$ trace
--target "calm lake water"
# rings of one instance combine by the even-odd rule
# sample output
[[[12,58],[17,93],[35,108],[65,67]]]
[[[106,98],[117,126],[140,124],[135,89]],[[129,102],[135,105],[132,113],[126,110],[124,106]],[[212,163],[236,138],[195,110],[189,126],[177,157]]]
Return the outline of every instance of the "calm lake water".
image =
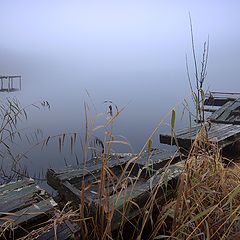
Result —
[[[168,3],[161,1],[123,1],[119,2],[103,1],[24,1],[2,1],[0,5],[1,9],[0,22],[1,35],[0,40],[0,75],[22,75],[23,81],[22,91],[11,93],[1,93],[1,98],[10,97],[17,97],[23,106],[46,100],[51,104],[51,110],[44,109],[28,108],[28,120],[20,123],[20,128],[28,128],[24,131],[29,135],[39,128],[44,132],[40,139],[64,133],[83,132],[84,128],[84,100],[90,105],[92,114],[99,113],[107,113],[109,104],[104,104],[104,100],[111,100],[120,108],[125,108],[115,123],[113,128],[114,134],[123,136],[131,143],[131,148],[118,144],[112,148],[116,151],[131,151],[138,152],[142,147],[153,130],[164,116],[178,103],[181,107],[181,103],[185,97],[190,101],[190,94],[185,65],[185,54],[188,54],[190,70],[193,74],[191,51],[191,43],[188,13],[191,12],[194,28],[196,49],[199,63],[202,55],[203,42],[210,36],[210,47],[207,79],[205,85],[205,89],[224,91],[240,91],[240,70],[239,66],[240,48],[240,32],[238,25],[240,18],[238,10],[240,6],[239,1],[180,1],[172,1]],[[66,139],[66,145],[62,154],[58,150],[58,138],[49,142],[48,148],[36,147],[28,153],[29,159],[24,161],[31,173],[38,171],[45,170],[49,167],[63,167],[65,163],[72,164],[76,163],[75,156],[70,154],[69,139]],[[158,133],[170,130],[166,123],[158,131],[153,140],[153,145],[159,148]],[[15,152],[25,152],[30,148],[24,141],[15,145]],[[177,127],[181,127],[187,124],[186,117],[181,121],[182,108],[178,108],[177,117]],[[96,121],[96,125],[102,124],[105,120],[103,116]],[[101,133],[96,132],[96,135],[102,137]],[[80,150],[80,141],[76,147]]]

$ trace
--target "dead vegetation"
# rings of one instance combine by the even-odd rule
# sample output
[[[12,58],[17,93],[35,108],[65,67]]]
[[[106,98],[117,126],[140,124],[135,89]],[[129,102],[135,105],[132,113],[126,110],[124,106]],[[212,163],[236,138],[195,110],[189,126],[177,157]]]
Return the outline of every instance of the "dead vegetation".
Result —
[[[240,206],[240,175],[238,166],[228,168],[223,162],[219,149],[213,144],[208,141],[205,129],[203,128],[198,135],[193,145],[180,178],[177,197],[168,204],[172,210],[172,223],[169,227],[167,236],[161,238],[178,239],[238,239],[240,235],[240,231],[239,218],[240,214],[239,210]]]

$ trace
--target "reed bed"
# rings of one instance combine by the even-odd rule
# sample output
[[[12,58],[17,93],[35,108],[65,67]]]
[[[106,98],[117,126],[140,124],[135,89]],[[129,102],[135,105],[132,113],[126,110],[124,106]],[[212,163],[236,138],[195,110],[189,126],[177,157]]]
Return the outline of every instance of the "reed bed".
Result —
[[[170,235],[161,238],[176,239],[240,239],[240,224],[239,220],[240,214],[240,174],[238,165],[231,167],[227,167],[223,160],[218,147],[214,144],[208,141],[206,129],[203,127],[192,146],[182,174],[180,178],[177,197],[170,205],[173,210],[172,223],[168,230]]]

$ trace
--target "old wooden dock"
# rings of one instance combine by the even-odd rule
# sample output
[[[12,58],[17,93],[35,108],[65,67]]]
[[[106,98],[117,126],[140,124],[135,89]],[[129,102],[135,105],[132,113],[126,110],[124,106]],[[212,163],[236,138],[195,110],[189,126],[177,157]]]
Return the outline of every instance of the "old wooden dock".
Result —
[[[3,92],[11,92],[19,90],[21,90],[22,86],[22,77],[19,75],[11,75],[9,76],[0,76],[0,83],[1,81],[0,87],[0,91]]]
[[[139,214],[150,195],[151,190],[158,184],[163,186],[159,188],[158,197],[163,202],[167,195],[164,191],[167,181],[174,189],[174,184],[176,187],[176,180],[181,172],[184,165],[177,163],[181,157],[175,148],[170,151],[163,151],[155,150],[150,153],[146,152],[140,156],[129,154],[114,154],[108,157],[108,168],[107,172],[108,176],[105,185],[109,199],[109,205],[110,209],[115,209],[111,224],[113,230],[118,228],[120,223],[127,218],[129,222]],[[70,167],[60,170],[48,169],[47,176],[48,184],[58,191],[62,198],[68,201],[70,201],[78,207],[81,201],[82,191],[84,191],[84,199],[85,203],[89,208],[94,216],[101,205],[102,200],[99,195],[101,170],[102,167],[100,159],[93,159],[87,165],[87,167],[82,166],[76,167]],[[167,171],[164,171],[166,164],[171,164]],[[83,180],[85,188],[82,190],[82,184]]]
[[[204,124],[209,140],[214,143],[218,144],[219,148],[223,149],[228,146],[232,145],[240,140],[240,93],[229,93],[215,92],[211,92],[206,96],[205,105],[205,110],[212,113],[208,118],[206,123]],[[202,126],[201,124],[196,124],[196,125],[189,127],[176,131],[175,138],[173,138],[172,134],[160,134],[160,143],[169,144],[169,145],[174,144],[184,149],[189,149],[197,134]]]
[[[50,218],[54,217],[55,211],[56,213],[57,203],[49,195],[46,191],[41,188],[31,179],[26,179],[6,184],[0,186],[0,239],[16,239],[21,237],[23,238],[31,232],[34,231],[36,232],[39,228],[44,226]],[[60,236],[61,234],[61,239],[67,239],[74,234],[69,226],[64,221],[59,227],[56,233]],[[50,230],[46,232],[41,234],[35,235],[35,239],[54,239],[54,229],[50,229]]]

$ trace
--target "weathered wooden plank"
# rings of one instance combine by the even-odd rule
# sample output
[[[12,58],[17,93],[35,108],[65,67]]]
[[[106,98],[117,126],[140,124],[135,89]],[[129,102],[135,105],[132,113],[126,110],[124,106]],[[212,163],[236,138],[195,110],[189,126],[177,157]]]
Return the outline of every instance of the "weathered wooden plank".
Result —
[[[80,190],[82,187],[82,182],[83,180],[82,175],[75,174],[76,177],[69,180],[67,179],[63,179],[63,180],[57,176],[54,175],[54,171],[52,174],[52,170],[48,170],[47,173],[47,178],[48,184],[57,190],[58,190],[61,195],[72,200],[74,202],[80,203],[79,202],[79,201],[81,194]],[[99,188],[100,170],[97,172],[88,172],[88,175],[84,176],[84,184],[87,189],[91,186],[91,191],[86,193],[88,193],[89,194],[85,194],[85,198],[89,200],[89,203],[93,197],[94,197],[95,193]],[[119,175],[122,170],[123,169],[121,165],[119,166],[115,166],[106,170],[108,173],[108,175]],[[107,171],[111,171],[111,173],[109,172]]]
[[[4,231],[4,235],[5,239],[12,239],[16,239],[24,236],[33,230],[37,230],[40,226],[44,226],[45,222],[46,221],[53,216],[54,210],[57,204],[46,192],[46,191],[38,187],[33,180],[29,179],[30,180],[23,180],[7,184],[0,186],[1,191],[0,200],[0,235],[3,228],[5,230],[6,224],[10,224],[8,229]],[[70,221],[66,221],[57,227],[57,233],[58,239],[70,239],[77,230],[76,224],[68,223]],[[49,232],[38,237],[38,239],[54,239],[54,230],[49,231]]]
[[[38,240],[51,240],[55,238],[55,234],[54,229],[52,229],[48,231],[41,235],[36,238]],[[64,222],[63,224],[57,225],[57,239],[62,239],[62,238],[59,237],[59,235],[60,233],[68,228],[66,224]],[[71,236],[67,236],[63,238],[64,239],[66,239]]]
[[[226,124],[222,124],[212,123],[211,125],[207,124],[206,127],[208,138],[211,141],[217,143],[220,148],[226,147],[228,145],[234,142],[235,141],[240,139],[240,125]],[[176,136],[179,146],[187,149],[190,147],[196,136],[201,127],[202,126],[198,125],[197,126],[190,130],[190,135],[189,133],[189,129],[187,128],[181,131],[180,134],[176,133]],[[171,135],[169,134],[160,134],[160,142],[163,143],[171,145]],[[173,138],[173,144],[176,144],[175,140]]]
[[[140,155],[136,162],[136,163],[142,165],[140,166],[145,166],[152,167],[156,170],[162,167],[168,162],[174,158],[176,161],[179,160],[179,154],[176,148],[174,147],[167,150],[159,150],[157,149],[150,152],[147,151]]]
[[[8,79],[9,77],[12,78],[20,78],[22,76],[18,75],[11,75],[9,76],[0,76],[0,79]]]
[[[214,113],[217,109],[218,111],[218,109],[211,107],[213,108],[206,108],[205,106],[204,111],[207,112]]]
[[[218,143],[221,147],[220,142],[221,141],[227,140],[236,135],[236,136],[240,134],[240,127],[230,124],[226,125],[226,124],[211,124],[210,130],[209,128],[208,133],[208,137],[210,141]],[[213,128],[212,126],[213,125]]]
[[[83,175],[84,177],[86,182],[91,181],[95,181],[99,176],[102,165],[99,163],[96,162],[100,158],[92,160],[91,160],[86,163],[88,164],[82,164],[78,166],[69,167],[65,168],[62,170],[58,170],[48,169],[47,174],[47,178],[48,184],[57,190],[66,191],[65,186],[62,185],[62,182],[68,181],[72,183],[75,186],[80,188],[80,187]],[[133,155],[131,154],[122,154],[118,153],[116,154],[112,154],[110,158],[108,160],[108,167],[112,169],[113,171],[115,167],[118,171],[121,170],[123,165],[131,159]],[[92,165],[90,164],[93,162],[97,163],[98,164]],[[71,193],[71,188],[70,191]]]
[[[40,192],[41,189],[35,184],[30,185],[26,186],[25,186],[21,188],[6,192],[6,194],[2,195],[0,198],[1,202],[0,203],[0,209],[2,209],[6,203],[7,204],[10,201],[17,198],[24,198],[26,195],[31,194],[37,193]]]
[[[89,164],[88,163],[84,169],[84,165],[77,166],[70,168],[69,168],[66,170],[61,170],[60,172],[54,171],[55,176],[56,176],[62,181],[66,180],[70,180],[74,178],[80,178],[84,176],[90,174],[88,173],[94,174],[100,171],[101,169],[101,161],[98,160],[98,164],[93,165]],[[119,166],[124,164],[131,159],[132,155],[124,155],[124,157],[120,157],[117,155],[113,155],[109,157],[107,161],[107,166],[111,168],[115,166]]]
[[[182,170],[183,164],[171,165],[165,173],[163,169],[160,175],[156,175],[148,180],[140,178],[137,181],[133,179],[128,181],[132,184],[125,184],[127,187],[121,191],[115,192],[110,193],[109,202],[111,209],[115,209],[114,216],[112,222],[112,230],[117,229],[121,221],[123,211],[126,211],[127,204],[130,211],[123,217],[128,219],[128,221],[137,216],[140,212],[141,207],[145,204],[150,195],[151,190],[158,184],[161,185],[166,184],[173,179],[179,176]],[[66,188],[62,193],[67,200],[71,200],[77,205],[80,203],[81,191],[76,189],[67,181],[61,184]],[[100,204],[101,200],[98,198],[99,194],[95,195],[95,198],[91,197],[86,198],[88,189],[84,194],[86,202],[90,207],[90,211],[94,214],[97,212],[97,208]],[[139,206],[139,208],[133,208],[133,202]],[[163,189],[159,187],[159,196],[161,191],[162,194]],[[131,176],[128,177],[131,178]]]
[[[28,180],[20,180],[15,182],[11,182],[7,184],[0,185],[0,197],[3,193],[4,194],[9,191],[13,191],[13,190],[21,188],[27,185],[30,185],[34,183],[34,180],[30,179],[26,179]]]
[[[156,200],[160,198],[163,204],[167,197],[170,192],[167,192],[165,187],[172,181],[172,184],[176,186],[177,180],[183,169],[184,164],[185,163],[181,162],[177,164],[171,165],[166,169],[161,171],[161,173],[156,174],[151,178],[145,182],[139,181],[124,190],[120,194],[116,194],[110,197],[110,208],[115,210],[112,221],[112,228],[113,230],[118,228],[122,220],[130,222],[132,219],[140,214],[141,210],[152,195],[154,188],[157,192],[156,196]],[[124,211],[124,216],[122,215]]]
[[[68,220],[65,221],[65,222],[59,225],[57,225],[57,230],[56,235],[57,239],[64,240],[71,239],[75,239],[74,236],[79,230],[80,229],[78,225]],[[55,239],[55,232],[53,228],[52,229],[47,232],[46,232],[40,236],[37,237],[36,240],[50,240]]]
[[[212,121],[218,118],[225,112],[227,108],[231,106],[233,103],[233,101],[229,101],[227,102],[220,108],[212,114],[212,115],[208,118]]]
[[[240,124],[240,101],[238,98],[237,100],[230,102],[227,103],[213,114],[208,118],[213,122],[219,123],[234,124]]]
[[[57,205],[55,201],[51,198],[49,199],[43,200],[30,206],[30,207],[22,209],[22,210],[12,213],[5,214],[5,220],[0,220],[0,226],[2,226],[6,221],[11,221],[13,226],[21,225],[31,219],[31,221],[32,221],[38,216],[46,214],[51,210]]]
[[[30,192],[26,192],[23,196],[15,195],[17,196],[9,200],[4,202],[5,203],[0,203],[0,216],[2,212],[12,212],[20,210],[22,208],[28,207],[29,206],[33,204],[37,201],[36,198],[36,196],[38,192],[34,191]]]
[[[226,103],[230,101],[233,101],[240,97],[240,93],[235,92],[237,93],[230,92],[226,93],[227,92],[211,92],[207,94],[206,94],[205,98],[204,105],[209,106],[222,106]]]

